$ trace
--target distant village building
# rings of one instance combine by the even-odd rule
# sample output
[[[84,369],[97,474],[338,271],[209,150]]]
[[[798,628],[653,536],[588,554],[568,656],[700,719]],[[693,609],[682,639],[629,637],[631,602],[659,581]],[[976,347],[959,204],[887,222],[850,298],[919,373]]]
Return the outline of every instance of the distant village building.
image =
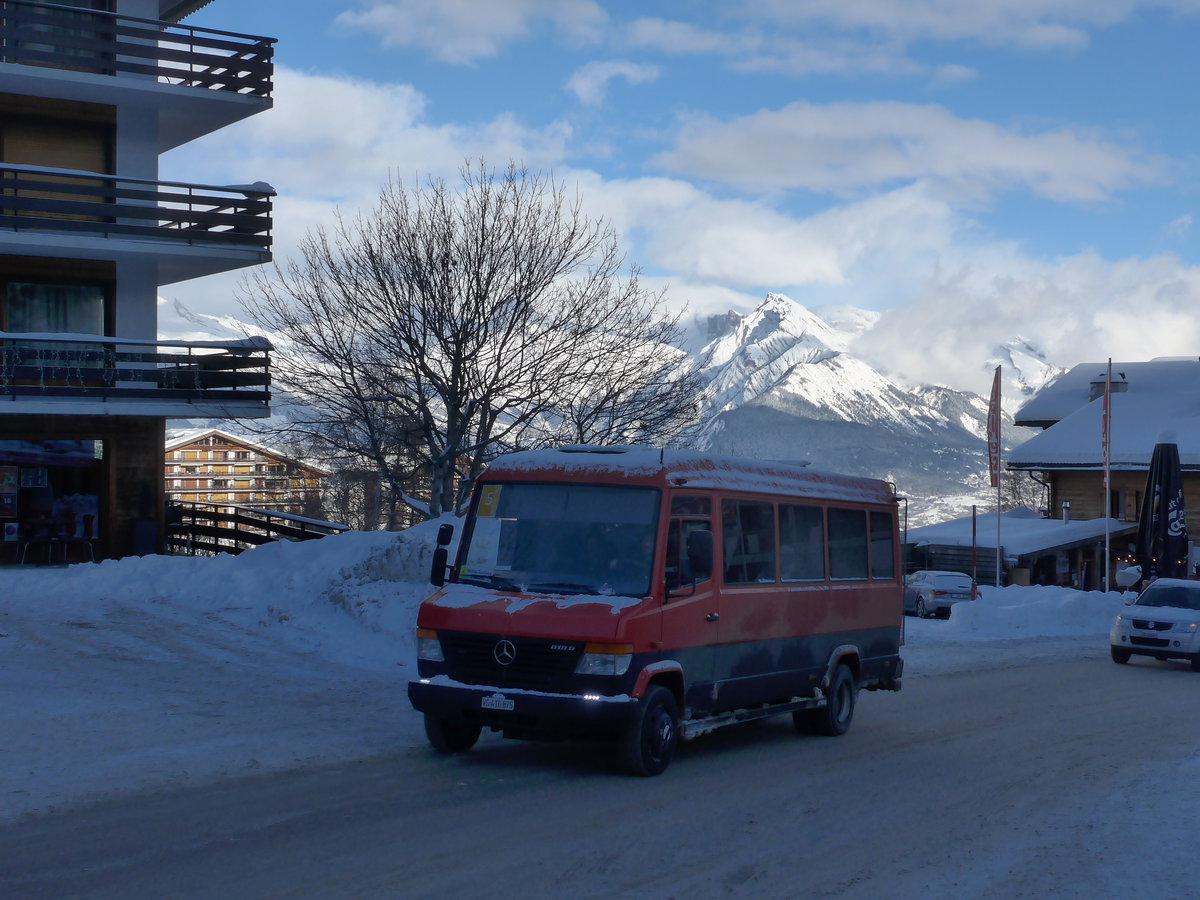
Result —
[[[326,469],[288,457],[279,451],[217,429],[177,436],[166,443],[165,468],[165,487],[168,498],[177,501],[246,507],[318,517],[321,512],[321,480],[330,474]]]
[[[1109,547],[1109,586],[1116,586],[1115,572],[1130,558],[1154,446],[1161,441],[1178,445],[1187,518],[1193,538],[1191,565],[1198,563],[1194,537],[1200,530],[1200,357],[1184,357],[1113,363],[1109,382],[1107,361],[1076,365],[1025,403],[1014,416],[1014,424],[1042,430],[1007,454],[1007,469],[1028,473],[1047,487],[1048,506],[1037,519],[1030,510],[1013,510],[1000,518],[1001,578],[1004,583],[1061,584],[1083,589],[1102,589],[1105,584],[1105,542]],[[907,569],[940,568],[969,572],[976,565],[981,583],[995,581],[996,521],[994,510],[982,511],[977,520],[963,519],[909,530],[905,548]],[[1110,400],[1109,491],[1104,490],[1103,399],[1107,380]]]
[[[1016,413],[1015,424],[1044,429],[1010,453],[1007,463],[1009,469],[1038,472],[1049,485],[1050,515],[1056,515],[1066,501],[1073,517],[1088,518],[1108,515],[1126,521],[1136,521],[1153,449],[1162,436],[1178,444],[1189,521],[1200,525],[1200,358],[1189,357],[1113,363],[1111,402],[1110,492],[1106,502],[1103,489],[1102,406],[1107,362],[1079,364],[1036,395]]]

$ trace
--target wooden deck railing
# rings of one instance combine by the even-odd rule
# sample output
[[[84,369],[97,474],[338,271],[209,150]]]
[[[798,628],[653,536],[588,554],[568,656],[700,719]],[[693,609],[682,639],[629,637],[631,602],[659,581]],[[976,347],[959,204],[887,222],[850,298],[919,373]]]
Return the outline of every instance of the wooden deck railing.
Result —
[[[184,404],[233,401],[266,411],[270,400],[269,342],[263,338],[219,342],[147,341],[91,335],[0,332],[0,404],[29,398],[158,403],[172,401]]]
[[[171,501],[167,507],[167,551],[176,554],[209,555],[219,553],[239,554],[245,549],[279,540],[300,541],[316,539],[350,530],[348,525],[320,521],[287,513],[234,505]]]
[[[270,98],[272,88],[274,39],[170,23],[159,20],[24,0],[0,0],[0,62],[50,67],[117,76],[152,78],[164,83]]]
[[[216,186],[160,181],[30,165],[0,164],[0,228],[70,233],[178,242],[185,244],[221,244],[266,251],[271,245],[273,190],[267,184]]]

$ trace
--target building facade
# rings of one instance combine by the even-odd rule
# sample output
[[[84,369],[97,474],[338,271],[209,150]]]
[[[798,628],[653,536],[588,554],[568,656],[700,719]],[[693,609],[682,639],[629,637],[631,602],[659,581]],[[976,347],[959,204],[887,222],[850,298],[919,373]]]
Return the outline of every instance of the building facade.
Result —
[[[67,538],[85,541],[96,558],[158,552],[164,542],[163,444],[167,417],[258,417],[269,414],[269,344],[261,339],[227,342],[164,342],[157,339],[157,296],[163,286],[269,261],[272,190],[267,184],[213,186],[162,180],[159,154],[271,107],[273,39],[189,27],[180,21],[210,0],[3,0],[0,4],[0,520],[6,545]],[[22,555],[16,550],[0,555],[0,564]]]
[[[329,474],[326,470],[288,457],[278,451],[216,429],[181,436],[167,442],[165,462],[165,490],[168,498],[174,501],[249,507],[319,518],[321,514],[321,480]]]
[[[1077,365],[1029,400],[1015,415],[1014,423],[1043,430],[1011,451],[1006,462],[1009,469],[1030,472],[1049,487],[1049,516],[1069,520],[1110,518],[1122,532],[1111,544],[1111,565],[1129,558],[1155,443],[1168,442],[1178,445],[1187,518],[1194,536],[1200,526],[1200,358],[1190,357],[1111,363],[1090,363]],[[1104,435],[1104,392],[1108,381],[1108,488],[1105,492]]]

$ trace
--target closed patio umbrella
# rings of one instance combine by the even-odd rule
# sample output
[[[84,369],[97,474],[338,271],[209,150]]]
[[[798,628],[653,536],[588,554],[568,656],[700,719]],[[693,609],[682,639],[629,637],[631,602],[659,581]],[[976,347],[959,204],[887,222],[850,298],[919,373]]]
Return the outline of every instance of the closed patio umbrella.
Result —
[[[1182,578],[1188,576],[1188,536],[1178,448],[1176,443],[1160,439],[1153,451],[1140,513],[1136,548],[1138,560],[1144,578],[1167,577]]]

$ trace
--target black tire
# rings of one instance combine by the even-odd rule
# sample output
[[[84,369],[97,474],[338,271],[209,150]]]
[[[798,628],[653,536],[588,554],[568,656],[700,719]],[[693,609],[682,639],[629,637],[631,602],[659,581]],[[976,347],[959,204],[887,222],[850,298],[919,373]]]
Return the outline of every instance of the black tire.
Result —
[[[1114,645],[1110,645],[1110,653],[1112,661],[1118,664],[1124,664],[1128,663],[1131,657],[1131,651],[1118,647]]]
[[[847,732],[852,722],[857,696],[858,688],[853,673],[847,665],[839,665],[831,678],[826,705],[811,711],[813,729],[816,733],[828,736],[839,736]]]
[[[641,776],[655,776],[666,770],[677,746],[679,738],[679,717],[678,706],[672,693],[662,686],[652,685],[643,697],[637,717],[622,736],[621,747],[625,767],[633,774]]]
[[[457,719],[447,719],[425,712],[424,717],[425,732],[430,743],[439,753],[457,753],[469,751],[476,743],[482,731],[482,725]]]
[[[915,612],[918,618],[927,618],[928,614],[923,597],[918,596],[915,607]]]
[[[1200,656],[1190,658],[1191,669],[1195,672],[1200,672]]]

